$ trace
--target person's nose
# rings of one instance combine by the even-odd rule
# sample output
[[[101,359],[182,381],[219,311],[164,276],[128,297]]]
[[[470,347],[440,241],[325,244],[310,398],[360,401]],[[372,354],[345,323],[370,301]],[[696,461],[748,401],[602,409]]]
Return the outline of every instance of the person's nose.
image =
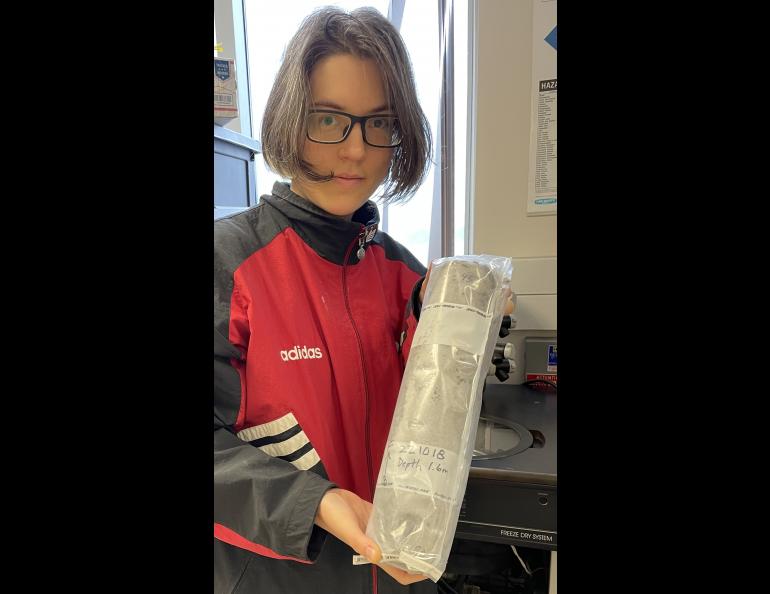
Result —
[[[340,145],[340,157],[352,160],[361,160],[365,156],[367,148],[363,138],[363,130],[360,122],[356,122],[345,140]]]

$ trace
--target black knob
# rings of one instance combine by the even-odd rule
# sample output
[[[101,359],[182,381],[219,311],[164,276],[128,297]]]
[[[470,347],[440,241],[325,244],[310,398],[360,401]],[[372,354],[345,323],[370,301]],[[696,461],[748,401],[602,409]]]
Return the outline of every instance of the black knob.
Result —
[[[511,315],[504,315],[502,319],[501,327],[499,333],[499,337],[503,338],[509,334],[509,330],[511,326]]]

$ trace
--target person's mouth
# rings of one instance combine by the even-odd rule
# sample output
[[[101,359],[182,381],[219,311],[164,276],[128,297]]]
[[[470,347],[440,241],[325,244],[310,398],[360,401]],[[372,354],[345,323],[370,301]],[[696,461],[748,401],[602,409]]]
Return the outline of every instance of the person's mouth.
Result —
[[[360,184],[364,181],[364,178],[360,176],[351,174],[339,174],[334,176],[334,180],[339,184],[346,187],[352,187],[356,186]]]

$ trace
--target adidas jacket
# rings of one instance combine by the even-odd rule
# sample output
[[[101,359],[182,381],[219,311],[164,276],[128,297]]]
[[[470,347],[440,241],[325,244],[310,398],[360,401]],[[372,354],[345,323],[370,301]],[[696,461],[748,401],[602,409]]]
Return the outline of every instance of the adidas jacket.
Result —
[[[349,222],[326,213],[279,182],[257,207],[214,222],[214,481],[215,591],[219,593],[436,593],[436,584],[427,580],[405,588],[374,565],[352,565],[353,549],[314,525],[315,512],[325,491],[337,485],[371,502],[419,306],[417,295],[425,269],[406,249],[376,228],[380,218],[373,202],[366,202]]]

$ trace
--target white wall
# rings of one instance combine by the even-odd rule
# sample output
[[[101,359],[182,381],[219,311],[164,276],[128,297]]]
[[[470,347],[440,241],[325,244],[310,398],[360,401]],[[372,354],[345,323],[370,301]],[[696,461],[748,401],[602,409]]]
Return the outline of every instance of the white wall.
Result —
[[[556,256],[556,216],[527,217],[531,83],[532,37],[532,0],[478,0],[476,85],[476,142],[472,253],[486,253],[522,258]]]
[[[530,121],[531,116],[532,0],[478,0],[476,39],[476,135],[472,214],[472,253],[484,253],[513,257],[512,287],[519,297],[514,315],[519,323],[506,340],[515,346],[517,368],[507,382],[519,384],[526,379],[524,349],[526,337],[553,337],[557,330],[557,216],[527,216]],[[494,378],[490,378],[491,383],[500,383]]]

